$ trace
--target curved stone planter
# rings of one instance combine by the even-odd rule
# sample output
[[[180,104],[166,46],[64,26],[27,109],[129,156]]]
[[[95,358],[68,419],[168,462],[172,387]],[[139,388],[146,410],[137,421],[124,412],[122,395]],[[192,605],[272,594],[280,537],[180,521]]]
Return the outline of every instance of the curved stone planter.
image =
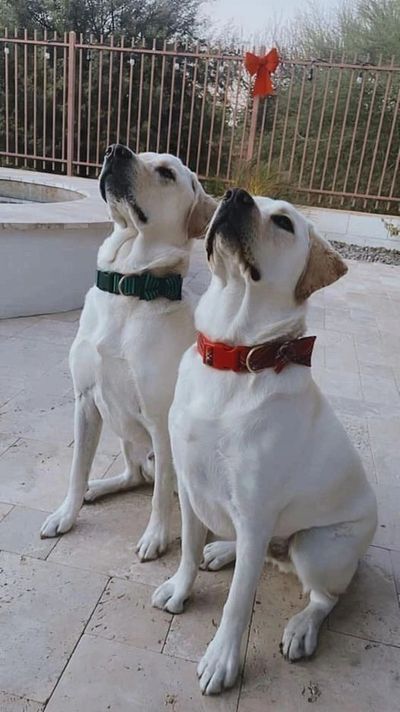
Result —
[[[21,202],[0,202],[0,262],[1,268],[0,291],[0,318],[23,316],[71,310],[82,307],[85,294],[94,281],[97,250],[112,228],[106,207],[99,194],[97,181],[88,179],[68,177],[3,168],[0,171],[0,193],[4,198]]]

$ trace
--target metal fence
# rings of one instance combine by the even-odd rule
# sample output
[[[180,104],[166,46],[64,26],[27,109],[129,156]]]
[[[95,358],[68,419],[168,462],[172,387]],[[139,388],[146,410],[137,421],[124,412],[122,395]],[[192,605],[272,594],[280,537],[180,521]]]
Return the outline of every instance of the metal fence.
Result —
[[[176,154],[203,178],[226,183],[234,180],[245,161],[254,173],[279,174],[302,201],[361,209],[397,212],[400,208],[399,184],[400,142],[400,68],[393,63],[373,65],[356,57],[303,60],[284,57],[274,77],[276,94],[260,100],[252,100],[250,79],[243,65],[243,48],[223,51],[198,44],[194,46],[156,41],[128,42],[123,38],[94,41],[70,32],[60,36],[35,33],[30,37],[25,29],[23,34],[4,32],[0,40],[0,159],[3,164],[91,177],[98,173],[106,145],[117,141],[129,144],[136,151],[164,151]]]

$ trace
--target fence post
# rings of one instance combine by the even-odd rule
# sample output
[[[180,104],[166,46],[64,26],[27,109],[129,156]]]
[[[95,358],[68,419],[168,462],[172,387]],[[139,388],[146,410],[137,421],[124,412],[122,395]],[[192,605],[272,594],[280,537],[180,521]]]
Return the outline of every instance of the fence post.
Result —
[[[76,34],[74,31],[70,31],[68,35],[68,75],[67,98],[67,175],[72,177],[73,171],[74,143],[75,104],[75,54]]]
[[[253,99],[252,111],[248,142],[247,151],[247,161],[251,161],[253,157],[257,122],[259,103],[260,96],[254,96]]]
[[[257,122],[260,99],[259,95],[252,98],[253,99],[251,119],[249,135],[247,150],[247,161],[251,161],[253,157],[254,152],[254,148],[257,126]],[[259,55],[261,56],[265,54],[266,49],[263,44],[259,49]]]

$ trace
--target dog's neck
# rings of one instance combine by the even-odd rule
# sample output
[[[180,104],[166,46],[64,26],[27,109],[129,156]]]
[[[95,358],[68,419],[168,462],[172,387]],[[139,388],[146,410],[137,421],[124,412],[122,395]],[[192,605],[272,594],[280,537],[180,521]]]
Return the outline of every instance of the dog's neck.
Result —
[[[130,228],[124,229],[117,227],[103,243],[99,250],[97,265],[99,270],[118,272],[122,274],[140,273],[144,271],[150,271],[156,276],[162,276],[172,272],[184,276],[187,272],[189,264],[191,241],[187,240],[184,244],[171,245],[137,232]]]
[[[230,280],[226,283],[222,282],[217,276],[213,275],[210,285],[202,297],[195,312],[195,321],[196,329],[204,334],[211,340],[237,345],[252,345],[282,339],[293,339],[302,336],[305,332],[306,303],[298,305],[293,301],[278,295],[268,293],[268,287],[263,284],[251,285],[243,279],[239,280]]]

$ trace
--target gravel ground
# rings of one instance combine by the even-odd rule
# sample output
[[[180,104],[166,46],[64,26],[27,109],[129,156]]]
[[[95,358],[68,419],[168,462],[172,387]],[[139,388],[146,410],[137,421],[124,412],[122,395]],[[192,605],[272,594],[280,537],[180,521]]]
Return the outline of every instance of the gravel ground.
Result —
[[[360,261],[375,262],[380,262],[393,265],[400,265],[400,240],[399,243],[399,249],[396,250],[378,247],[362,246],[344,243],[345,242],[331,240],[330,243],[345,259],[351,259]]]

